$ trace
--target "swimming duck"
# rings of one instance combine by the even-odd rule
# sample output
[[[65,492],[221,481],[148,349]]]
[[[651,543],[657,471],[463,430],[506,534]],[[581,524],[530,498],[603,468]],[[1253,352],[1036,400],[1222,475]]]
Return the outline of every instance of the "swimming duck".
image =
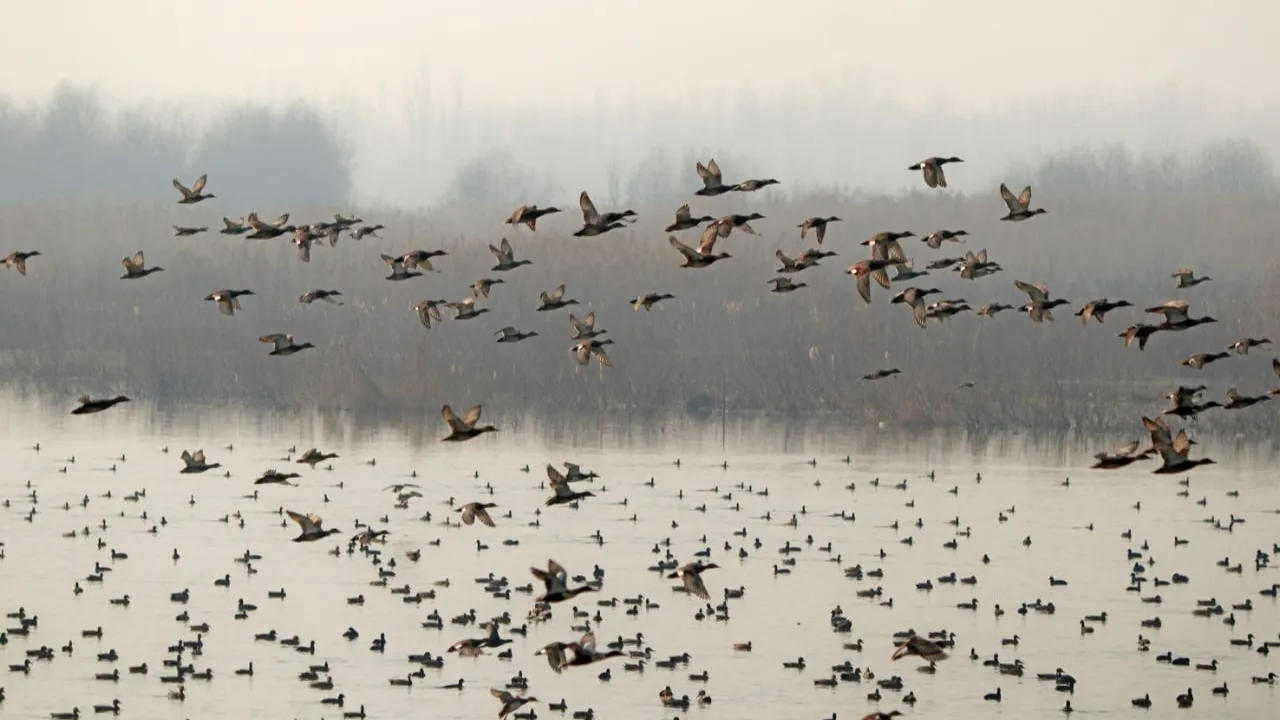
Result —
[[[180,204],[193,204],[208,199],[216,197],[214,194],[204,194],[202,192],[206,185],[207,179],[207,174],[201,174],[189,189],[180,182],[178,178],[173,178],[172,183],[174,187],[182,194],[182,199],[177,202]]]
[[[948,187],[942,165],[949,163],[964,162],[960,157],[949,157],[945,158],[934,156],[925,159],[909,167],[908,171],[922,171],[925,183],[929,188]]]
[[[297,537],[293,538],[293,542],[310,542],[322,539],[330,535],[342,532],[337,529],[322,529],[322,518],[315,514],[304,515],[290,510],[286,510],[286,515],[300,526],[302,532]]]
[[[163,271],[164,267],[154,266],[150,268],[145,268],[145,260],[143,250],[138,250],[133,257],[127,257],[122,260],[122,264],[125,270],[125,274],[119,279],[137,279],[145,277],[150,274],[156,272]]]
[[[559,208],[553,207],[539,208],[535,205],[522,205],[515,210],[504,223],[513,225],[524,224],[532,231],[536,231],[536,223],[538,219],[546,215],[560,212]]]
[[[240,290],[222,289],[213,292],[207,295],[203,300],[214,302],[220,312],[225,315],[229,316],[233,315],[236,311],[241,309],[241,305],[238,299],[241,296],[252,295],[256,294],[251,290],[245,289]]]
[[[450,433],[441,440],[446,441],[465,441],[488,432],[496,432],[497,428],[491,425],[477,427],[477,423],[481,415],[482,405],[472,406],[461,419],[455,414],[450,405],[446,404],[441,408],[441,416],[450,429]]]
[[[80,406],[72,410],[70,414],[92,414],[104,411],[120,403],[127,402],[131,402],[129,397],[121,395],[113,398],[92,399],[88,396],[81,396],[78,400]]]
[[[301,344],[295,344],[293,334],[276,333],[258,337],[259,342],[270,344],[274,344],[274,349],[267,354],[273,356],[284,356],[291,355],[306,349],[315,347],[315,345],[309,342]]]
[[[629,302],[632,306],[634,312],[638,312],[642,307],[647,312],[651,311],[652,307],[659,302],[666,299],[674,299],[674,295],[667,293],[649,293],[633,298]]]
[[[1009,210],[1008,214],[1000,219],[1006,221],[1022,221],[1048,211],[1041,208],[1033,210],[1029,209],[1031,198],[1031,187],[1027,186],[1016,198],[1003,182],[1000,186],[1000,193]]]
[[[679,207],[675,212],[675,219],[673,223],[665,228],[665,232],[673,232],[686,229],[690,229],[698,227],[702,222],[713,222],[715,218],[708,216],[693,217],[689,205],[686,204]]]
[[[532,261],[522,259],[518,261],[514,259],[514,252],[512,246],[506,238],[502,238],[498,247],[489,244],[490,251],[494,254],[497,259],[498,263],[490,269],[493,271],[510,271],[522,265],[532,264]]]

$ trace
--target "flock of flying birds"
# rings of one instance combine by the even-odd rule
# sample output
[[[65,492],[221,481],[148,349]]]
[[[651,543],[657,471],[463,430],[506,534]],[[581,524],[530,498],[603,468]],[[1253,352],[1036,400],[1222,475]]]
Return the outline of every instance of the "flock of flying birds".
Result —
[[[1213,408],[1241,409],[1262,403],[1280,390],[1252,397],[1228,388],[1226,404],[1199,400],[1205,386],[1179,387],[1168,395],[1172,406],[1156,418],[1141,418],[1152,442],[1144,451],[1137,440],[1096,456],[1095,469],[1115,469],[1155,456],[1161,461],[1156,473],[1181,473],[1214,460],[1188,457],[1194,443],[1183,428],[1174,433],[1163,416],[1191,417]],[[764,219],[759,213],[697,216],[684,204],[666,229],[684,268],[703,269],[733,257],[716,247],[737,232],[756,234],[750,223]],[[266,223],[255,212],[240,220],[224,219],[224,234],[267,240],[291,234],[301,262],[310,262],[312,247],[324,240],[335,247],[344,232],[356,240],[375,236],[384,226],[337,214],[332,220],[302,225],[288,224],[288,214]],[[872,281],[885,289],[921,276],[901,243],[911,231],[883,231],[863,240],[869,255],[846,268],[864,302],[871,303]],[[792,258],[777,250],[778,276],[770,281],[774,293],[790,293],[807,285],[791,278],[836,253],[821,248],[832,224],[842,220],[832,215],[806,218],[798,225],[802,239],[812,234],[818,245]],[[920,329],[967,311],[989,318],[1013,307],[993,302],[975,310],[962,300],[927,300],[939,289],[910,286],[892,295],[891,303],[906,305]],[[1154,334],[1187,331],[1216,319],[1192,316],[1186,300],[1172,300],[1145,310],[1162,318],[1158,324],[1136,323],[1120,334],[1127,348],[1135,339],[1142,350]],[[550,643],[538,650],[555,673],[628,655],[621,647],[599,648],[590,630],[576,641]],[[572,585],[566,569],[551,559],[544,568],[530,568],[545,590],[536,600],[534,616],[546,616],[553,605],[601,588],[601,572],[592,580]],[[424,328],[443,320],[442,308],[454,311],[453,320],[473,319],[491,310],[476,305],[504,281],[484,276],[471,284],[472,296],[457,301],[425,300],[412,306]],[[613,367],[605,346],[612,343],[591,312],[582,319],[570,313],[571,349],[578,363]],[[583,223],[574,236],[597,237],[635,221],[633,210],[600,212],[584,190],[579,197]],[[695,166],[703,185],[695,194],[701,197],[755,191],[779,182],[771,177],[726,184],[715,160]],[[441,250],[413,250],[380,257],[389,267],[388,281],[403,282],[434,269],[431,259],[448,254]],[[596,476],[568,463],[566,474],[547,466],[551,494],[545,505],[574,505],[594,494],[574,489],[573,484]],[[983,250],[928,262],[928,269],[952,269],[965,279],[976,280],[1005,270]],[[459,443],[498,430],[493,425],[480,425],[481,405],[476,405],[460,416],[447,404],[440,411],[449,434],[442,440]],[[1017,280],[1013,283],[1029,300],[1018,309],[1036,323],[1052,320],[1052,309],[1069,301],[1051,296],[1048,286]],[[905,633],[891,659],[916,655],[932,664],[947,658],[948,640]],[[689,595],[705,601],[711,598],[701,574],[720,566],[700,560],[672,567],[669,577],[679,579]],[[1032,206],[1030,186],[1016,196],[1002,183],[999,191],[1008,209],[1002,221],[1022,222],[1047,212]],[[338,533],[315,514],[286,511],[301,530],[294,542],[314,542]],[[908,168],[921,172],[928,188],[948,187],[943,165],[964,162],[958,157],[930,157]],[[1085,325],[1103,322],[1108,312],[1133,305],[1128,301],[1102,298],[1087,302],[1075,313]],[[518,258],[509,239],[489,247],[496,259],[492,273],[511,272],[532,261]],[[288,356],[315,346],[311,342],[296,343],[292,333],[270,333],[258,339],[273,346],[270,356]],[[205,296],[223,315],[235,315],[249,289],[219,289]],[[525,204],[504,222],[536,232],[538,220],[561,210]],[[500,708],[498,716],[535,717],[519,710],[537,698],[494,689]],[[494,526],[489,503],[470,502],[457,507],[462,523]],[[123,260],[124,280],[139,280],[164,269],[147,265],[143,251]],[[202,175],[189,188],[174,178],[181,204],[195,204],[216,197],[205,192],[207,177]],[[540,295],[539,311],[555,311],[578,303],[561,286]],[[450,650],[464,655],[501,645],[495,623],[488,637],[458,642]],[[930,250],[963,241],[967,231],[942,229],[920,238]],[[83,397],[73,414],[94,414],[130,400],[123,396],[98,399]],[[302,294],[298,301],[342,304],[342,292],[318,287]],[[41,255],[39,250],[10,252],[3,263],[25,277],[29,259]],[[184,472],[199,473],[215,467],[201,452],[183,452]],[[648,310],[673,295],[654,291],[631,299],[633,310]],[[1228,356],[1227,352],[1207,352],[1187,357],[1181,364],[1197,369]],[[507,325],[496,332],[500,343],[515,343],[536,335]],[[1210,280],[1183,268],[1172,275],[1182,290]],[[1243,355],[1271,340],[1246,336],[1227,349]],[[365,547],[387,534],[368,527],[351,541]],[[297,474],[268,471],[257,483],[286,483]],[[687,708],[691,701],[666,692],[660,698],[668,707]],[[174,226],[175,236],[189,236],[208,231],[205,226]],[[882,368],[863,377],[874,381],[900,373],[896,368]],[[319,463],[333,456],[312,449],[299,462]],[[697,244],[685,244],[674,233],[698,230]],[[868,714],[870,720],[884,720],[900,712]],[[78,711],[52,714],[54,718],[78,718]],[[117,704],[95,708],[100,712],[120,712]],[[1280,360],[1272,360],[1273,371],[1280,377]],[[414,486],[400,483],[397,494]]]

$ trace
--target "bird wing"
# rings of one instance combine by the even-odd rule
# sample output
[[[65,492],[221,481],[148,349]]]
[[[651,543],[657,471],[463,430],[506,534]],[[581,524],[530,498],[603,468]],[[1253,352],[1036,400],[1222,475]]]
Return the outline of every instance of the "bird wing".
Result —
[[[1185,430],[1181,429],[1173,440],[1171,446],[1172,451],[1180,458],[1185,459],[1189,452],[1191,445],[1190,439]]]
[[[864,268],[862,272],[855,273],[858,294],[863,298],[865,302],[870,303],[870,275]]]
[[[322,520],[314,514],[303,515],[287,509],[286,513],[289,518],[298,524],[304,533],[309,534],[319,531]]]
[[[930,188],[936,188],[939,184],[939,179],[941,175],[941,169],[934,161],[930,160],[922,163],[923,176],[926,183]],[[945,181],[943,181],[941,186],[945,187]]]
[[[1032,301],[1038,303],[1046,302],[1048,298],[1047,288],[1042,285],[1034,285],[1015,279],[1014,284],[1019,290],[1027,294]]]
[[[172,181],[173,186],[186,198],[190,197],[193,195],[192,191],[185,186],[175,177]]]
[[[204,465],[206,461],[205,455],[202,449],[201,449],[190,455],[190,458],[194,464],[199,465]]]
[[[728,232],[722,232],[722,228],[729,228],[731,231],[731,225],[722,225],[719,223],[714,223],[706,228],[702,233],[700,237],[697,252],[703,255],[711,254],[714,250],[714,246],[719,237],[723,236],[727,236]]]
[[[543,650],[547,657],[548,663],[552,670],[557,673],[561,673],[567,663],[564,651],[565,647],[562,643],[551,643],[544,647]]]
[[[675,218],[678,223],[682,221],[691,221],[692,219],[690,208],[688,204],[684,204],[675,210]]]
[[[485,508],[477,504],[478,505],[473,505],[473,514],[475,519],[479,519],[483,524],[489,527],[495,527],[495,524]]]
[[[282,333],[275,333],[259,337],[259,341],[263,343],[274,343],[276,349],[286,346],[292,337]]]
[[[669,243],[682,254],[687,260],[694,260],[698,254],[694,249],[686,245],[674,236],[669,236]]]
[[[493,696],[501,701],[504,705],[511,702],[515,697],[508,691],[496,689],[491,689],[490,691]]]
[[[589,352],[596,357],[597,361],[602,365],[606,367],[613,367],[610,359],[601,345],[596,344],[589,346]]]
[[[550,294],[550,298],[554,301],[559,301],[563,298],[565,294],[566,288],[565,284],[561,284],[554,290]]]
[[[593,632],[589,631],[585,633],[577,644],[580,649],[588,656],[594,655],[596,652],[596,640]]]
[[[1016,212],[1023,208],[1022,207],[1018,198],[1016,198],[1003,182],[1000,186],[1000,193],[1010,212]]]
[[[590,355],[590,347],[589,343],[584,342],[577,345],[573,348],[576,360],[579,365],[585,365],[589,361]]]
[[[191,193],[197,195],[201,193],[207,182],[207,174],[202,174],[194,183],[191,189]]]
[[[1168,427],[1161,419],[1142,418],[1144,426],[1148,431],[1153,445],[1167,465],[1178,460],[1177,455],[1173,449],[1171,435]]]
[[[1018,196],[1016,200],[1021,209],[1025,210],[1028,209],[1031,201],[1031,186],[1027,185]]]
[[[143,251],[138,250],[132,258],[127,257],[122,260],[122,264],[127,272],[132,272],[142,268],[144,265],[144,256]]]
[[[910,303],[912,310],[914,319],[917,325],[922,328],[926,328],[926,308],[925,303],[920,299],[918,298]]]
[[[579,201],[585,224],[590,225],[600,224],[600,216],[596,208],[585,190],[581,192]]]
[[[470,408],[463,416],[462,421],[467,428],[472,427],[477,423],[481,415],[482,409],[482,405],[477,405]]]
[[[1134,453],[1141,443],[1137,440],[1128,442],[1117,447],[1114,451],[1114,455],[1121,457],[1126,457]]]
[[[467,430],[467,425],[455,413],[449,405],[445,404],[441,410],[441,417],[452,430],[456,432]]]
[[[684,586],[690,593],[704,600],[709,600],[709,594],[698,572],[690,571],[686,571],[681,573]]]
[[[464,505],[459,509],[462,522],[467,525],[473,524],[476,516],[476,503],[469,503]]]
[[[585,323],[576,317],[576,315],[571,313],[569,319],[574,332],[574,338],[579,337],[585,334],[590,330],[590,326]]]

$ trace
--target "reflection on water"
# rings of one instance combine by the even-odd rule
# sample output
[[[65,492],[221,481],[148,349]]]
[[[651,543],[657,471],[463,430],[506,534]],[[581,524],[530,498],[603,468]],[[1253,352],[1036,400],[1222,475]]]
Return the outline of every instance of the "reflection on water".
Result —
[[[371,717],[483,717],[497,712],[488,691],[523,671],[541,717],[558,717],[543,703],[566,698],[571,711],[593,708],[600,717],[858,717],[872,710],[902,708],[914,717],[1053,717],[1068,697],[1033,676],[1060,666],[1080,682],[1071,703],[1079,712],[1128,714],[1131,697],[1149,692],[1160,716],[1172,709],[1174,695],[1194,687],[1193,717],[1252,717],[1275,706],[1274,687],[1249,681],[1277,667],[1254,649],[1280,631],[1274,598],[1259,596],[1280,574],[1254,565],[1255,551],[1271,552],[1277,529],[1274,447],[1206,437],[1197,449],[1222,464],[1197,471],[1187,487],[1142,468],[1103,474],[1082,469],[1092,453],[1123,438],[974,436],[777,423],[768,418],[651,418],[638,415],[551,421],[485,415],[504,432],[457,446],[438,443],[444,429],[433,407],[414,417],[366,418],[350,413],[241,414],[232,409],[155,409],[141,403],[97,416],[72,418],[60,404],[27,396],[0,403],[0,447],[10,462],[0,479],[1,603],[40,618],[28,637],[11,635],[0,656],[7,667],[41,644],[55,648],[56,659],[3,677],[5,716],[38,718],[119,698],[128,717],[337,717],[320,699],[344,693],[349,711],[363,703]],[[603,591],[556,607],[552,619],[512,638],[513,657],[449,658],[406,689],[388,683],[419,667],[405,660],[410,653],[441,653],[457,639],[485,634],[448,621],[472,610],[482,620],[507,612],[518,627],[533,603],[526,593],[494,598],[471,579],[493,575],[521,586],[548,556],[587,576],[596,564],[605,570]],[[641,673],[613,661],[608,683],[597,678],[604,665],[553,674],[533,650],[553,640],[571,640],[584,622],[604,641],[641,632],[653,655]],[[743,598],[728,601],[729,621],[697,618],[704,606],[646,568],[670,554],[684,563],[705,547],[720,568],[704,575],[716,603],[726,588],[743,588]],[[893,630],[955,631],[958,645],[934,675],[917,672],[918,661],[888,662]],[[601,473],[582,508],[543,507],[542,466],[568,459]],[[191,625],[206,622],[202,655],[183,661],[215,671],[210,681],[188,680],[186,702],[170,700],[160,677],[167,646],[198,637]],[[395,566],[387,587],[370,586],[379,571],[361,554],[328,555],[358,520],[392,530],[379,567]],[[279,507],[317,512],[343,531],[338,543],[292,544],[295,526],[282,527]],[[845,659],[906,684],[870,702],[874,682],[813,685]],[[497,527],[443,527],[450,499],[494,501]],[[685,711],[661,708],[656,693],[668,684],[679,695],[709,691],[713,704]],[[200,475],[179,475],[181,449],[200,447],[225,467]],[[315,470],[285,460],[286,449],[314,446],[341,456]],[[1136,562],[1149,578],[1186,574],[1191,582],[1126,592]],[[316,643],[315,657],[253,638],[268,629]],[[982,657],[1024,661],[1027,677],[1004,676],[968,658],[971,647]],[[328,661],[335,688],[318,691],[296,677],[308,664]],[[301,472],[298,487],[251,485],[264,469]],[[384,485],[417,482],[424,496],[397,510]],[[1219,667],[1215,673],[1156,662],[1165,651]],[[620,599],[642,595],[661,606],[629,615]],[[833,633],[829,617],[838,604],[853,623],[848,634]],[[389,590],[405,586],[437,595],[414,605]],[[685,651],[690,665],[666,671],[651,662]],[[1223,615],[1193,616],[1197,598],[1224,605]],[[1015,611],[1038,598],[1055,603],[1055,614]],[[1108,620],[1082,635],[1079,619],[1105,610]],[[885,574],[853,581],[842,571],[856,565]],[[85,581],[97,561],[112,568],[100,584]],[[234,618],[240,598],[259,607],[243,621]],[[433,609],[445,619],[443,631],[421,627]],[[938,581],[951,573],[977,577],[975,586]],[[92,679],[116,665],[124,675],[118,683]],[[233,561],[247,549],[264,556],[251,567]],[[1247,519],[1228,531],[1201,520]],[[372,652],[368,643],[385,632],[386,653]],[[121,657],[114,665],[95,658],[113,647]],[[1150,653],[1137,652],[1139,633],[1153,639]],[[997,706],[981,698],[999,687],[1005,700]],[[806,659],[805,671],[783,670],[798,655]],[[779,547],[800,546],[790,567]],[[81,638],[81,630],[99,626],[103,639]],[[1142,628],[1139,621],[1159,616],[1161,629]],[[463,692],[437,688],[465,677]],[[900,703],[907,691],[919,698],[914,710]],[[1225,699],[1210,692],[1225,681],[1231,692]],[[880,586],[878,601],[854,593]],[[124,673],[146,661],[147,677]],[[752,652],[734,652],[733,643],[749,641]],[[185,606],[168,597],[189,588]],[[1254,647],[1230,644],[1254,633]],[[253,662],[252,678],[233,674]],[[861,653],[841,646],[862,638]],[[1226,556],[1240,573],[1216,565]],[[1253,611],[1230,610],[1250,598]],[[128,608],[108,603],[129,594]],[[977,611],[956,607],[975,598]],[[1050,574],[1069,584],[1049,587]]]

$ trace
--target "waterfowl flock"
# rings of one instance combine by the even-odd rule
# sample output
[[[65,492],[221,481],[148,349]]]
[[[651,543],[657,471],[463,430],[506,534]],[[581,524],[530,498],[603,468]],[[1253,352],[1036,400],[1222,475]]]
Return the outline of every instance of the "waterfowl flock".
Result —
[[[9,671],[0,702],[20,702],[54,718],[78,718],[80,706],[60,707],[57,694],[26,692],[49,664],[82,662],[71,641],[49,635],[49,615],[41,625],[38,607],[53,600],[27,593],[8,570],[14,556],[59,542],[47,516],[61,512],[63,543],[92,562],[91,573],[64,578],[76,608],[70,620],[96,626],[77,641],[102,646],[117,636],[135,635],[129,652],[98,653],[83,677],[125,697],[82,704],[99,714],[130,715],[131,698],[152,681],[170,686],[156,695],[180,704],[235,682],[288,668],[315,694],[313,706],[294,706],[290,714],[323,717],[378,717],[379,693],[423,693],[422,702],[434,705],[489,692],[499,717],[536,718],[538,710],[584,718],[631,715],[637,703],[650,703],[656,712],[713,714],[710,688],[722,669],[790,693],[828,692],[832,716],[887,718],[933,708],[916,714],[974,714],[987,703],[1020,703],[1034,715],[1073,711],[1190,708],[1199,682],[1203,705],[1210,697],[1225,713],[1248,692],[1267,699],[1277,676],[1268,666],[1270,648],[1280,647],[1271,556],[1280,544],[1243,528],[1248,511],[1263,512],[1233,489],[1204,522],[1182,528],[1154,518],[1142,539],[1128,526],[1103,527],[1084,517],[1067,528],[1042,524],[1052,516],[1007,502],[1011,480],[991,496],[982,493],[1000,480],[951,477],[949,490],[935,474],[885,484],[846,457],[824,473],[815,457],[806,469],[787,470],[786,491],[769,494],[778,470],[704,468],[724,478],[680,482],[680,460],[643,481],[620,470],[618,483],[570,462],[546,465],[545,481],[526,465],[489,480],[492,463],[461,481],[412,474],[386,488],[393,494],[365,493],[363,480],[389,477],[373,459],[357,470],[338,453],[290,448],[284,460],[307,474],[246,467],[229,444],[219,462],[208,462],[203,449],[183,450],[170,486],[181,487],[180,514],[149,498],[145,489],[71,492],[37,477],[4,501],[0,574],[10,625],[0,635],[0,649]],[[940,288],[895,285],[924,275],[902,244],[916,233],[904,229],[875,232],[859,244],[867,250],[844,271],[853,277],[849,306],[873,302],[872,283],[894,292],[885,302],[907,306],[916,332],[966,313],[989,319],[1004,310],[1019,309],[1034,323],[1054,322],[1052,310],[1070,301],[1052,296],[1048,283],[1011,282],[1028,300],[1020,306],[987,301],[976,310],[965,298],[938,298]],[[1170,391],[1171,408],[1139,418],[1145,437],[1096,454],[1091,469],[1114,472],[1136,464],[1158,475],[1180,475],[1177,503],[1191,502],[1189,472],[1216,462],[1196,451],[1191,432],[1200,413],[1211,411],[1258,412],[1280,389],[1255,395],[1227,387],[1225,403],[1199,400],[1203,385]],[[750,223],[771,220],[756,212],[696,215],[687,204],[676,209],[667,240],[675,251],[671,271],[731,272],[733,233],[759,234]],[[266,223],[251,211],[241,219],[224,218],[221,233],[259,240],[291,236],[301,262],[311,263],[313,247],[335,246],[341,235],[376,239],[384,226],[337,213],[332,220],[291,226],[288,214]],[[561,285],[539,293],[537,311],[568,316],[566,344],[578,367],[595,360],[601,372],[618,372],[626,362],[626,347],[606,335],[595,313],[555,313],[580,302]],[[1158,666],[1186,691],[1108,700],[1090,693],[1089,682],[1103,682],[1088,664],[1091,642],[1131,656],[1127,662]],[[224,559],[205,588],[192,585],[184,555],[200,550],[158,547],[173,525],[216,522],[217,529],[262,550]],[[1065,565],[1086,579],[1038,573],[1038,584],[999,578],[1024,567],[1040,534],[1078,536],[1083,547],[1124,556],[1116,565],[1092,558]],[[810,285],[793,277],[835,254],[837,214],[787,220],[819,245],[792,256],[777,249],[779,267],[768,292],[786,296]],[[460,444],[449,463],[493,460],[508,428],[480,423],[481,403],[459,415],[446,403],[440,412],[446,434],[439,441]],[[460,301],[424,300],[411,306],[423,327],[504,312],[500,278],[481,278],[466,285],[471,293]],[[1147,307],[1140,316],[1160,316],[1158,324],[1136,321],[1119,336],[1143,350],[1158,333],[1190,331],[1218,320],[1192,314],[1190,300],[1174,299]],[[412,249],[378,254],[394,282],[421,282],[426,273],[455,275],[441,250]],[[775,177],[726,182],[717,161],[697,162],[698,199],[754,192],[779,182]],[[633,209],[599,210],[585,190],[578,197],[583,222],[573,236],[593,239],[636,222]],[[963,281],[989,278],[1006,270],[983,249],[921,263],[929,269],[952,269]],[[183,587],[166,595],[138,579],[132,596],[104,592],[119,585],[115,572],[150,554],[159,565],[152,581]],[[201,659],[228,635],[240,637],[261,661],[215,671]],[[503,223],[530,233],[556,232],[556,206],[521,205]],[[1247,335],[1221,351],[1198,352],[1180,363],[1195,370],[1270,344],[1269,338]],[[151,628],[139,634],[128,617],[155,603],[177,612],[168,643]],[[998,189],[1008,213],[991,219],[1022,223],[1048,211],[1032,207],[1030,186],[1016,196],[1002,183]],[[1170,529],[1245,558],[1204,568]],[[269,567],[308,585],[307,592],[275,590],[237,594]],[[657,289],[628,299],[635,322],[649,322],[658,303],[678,309],[680,298]],[[1099,297],[1075,311],[1087,330],[1133,302]],[[965,162],[957,157],[930,157],[907,168],[922,173],[927,188],[948,188],[943,165]],[[488,271],[508,273],[530,264],[505,237],[489,247],[497,261]],[[318,347],[283,331],[259,336],[275,358]],[[234,316],[252,289],[221,289],[204,296],[225,316]],[[189,188],[174,178],[180,205],[194,205],[216,198],[203,174]],[[72,415],[99,414],[131,400],[123,396],[80,399]],[[163,270],[137,253],[123,260],[124,280],[138,280]],[[934,251],[970,236],[968,230],[936,230],[919,237],[924,247]],[[342,680],[371,655],[383,678],[376,687]],[[318,288],[301,293],[298,304],[344,304],[342,291]],[[465,555],[477,582],[441,577],[437,570]],[[1261,602],[1242,596],[1218,603],[1217,596],[1245,581],[1247,567]],[[528,342],[540,334],[503,324],[493,334],[499,343]],[[1187,290],[1212,279],[1185,268],[1173,273],[1174,290]],[[42,251],[19,250],[3,260],[29,283],[27,263]],[[866,382],[905,383],[899,368],[867,368]],[[775,589],[787,602],[758,603],[750,580]],[[811,668],[800,654],[824,658],[816,678],[797,683],[790,678]],[[905,574],[939,562],[956,569],[920,579]],[[109,465],[112,484],[130,474],[125,453]],[[976,598],[970,591],[943,600],[956,584],[983,589],[991,583],[992,594]],[[334,627],[303,637],[289,626],[322,624],[337,616]],[[1073,675],[1058,667],[1062,654],[1081,658]],[[188,237],[208,230],[203,225],[178,225],[174,234]],[[180,475],[198,476],[221,485],[177,484]],[[446,642],[475,624],[487,634]],[[961,495],[975,495],[962,521],[956,506]],[[350,650],[362,632],[373,639],[366,652]],[[1262,533],[1274,531],[1274,512],[1256,521]],[[1132,505],[1133,525],[1145,520],[1142,498]],[[1261,383],[1266,374],[1241,370],[1241,382]],[[1167,631],[1166,623],[1192,627],[1193,638]],[[61,465],[61,484],[70,480],[74,454]],[[576,575],[546,554],[571,556]],[[1065,480],[1053,492],[1068,494],[1084,483]],[[359,592],[347,589],[355,572],[366,573]],[[970,617],[994,608],[982,631]],[[1151,483],[1130,491],[1147,496],[1165,487]],[[565,699],[581,693],[596,699],[586,707]],[[656,695],[630,692],[630,688],[665,685]],[[685,243],[675,233],[697,231],[697,243]],[[544,696],[562,699],[546,703],[529,692],[535,683]],[[812,488],[800,488],[790,477],[812,477]],[[1107,585],[1121,587],[1115,594],[1087,594]],[[633,502],[632,496],[646,493],[663,502]],[[257,624],[268,613],[282,630]],[[814,604],[834,599],[834,606],[814,614]],[[277,663],[262,662],[269,649],[284,659]],[[714,514],[741,530],[707,522]],[[1172,647],[1195,647],[1195,661]],[[203,495],[218,511],[205,518]],[[355,505],[369,510],[362,520],[348,509]],[[1027,658],[1000,658],[1000,647]],[[445,495],[447,488],[465,489],[469,496]],[[921,557],[926,542],[942,551]],[[760,538],[786,540],[774,550]],[[937,686],[934,676],[963,678]],[[1212,489],[1193,505],[1207,508]],[[584,687],[617,687],[621,692],[591,691]],[[808,583],[807,589],[787,590],[789,583]],[[61,655],[40,642],[60,643]],[[853,537],[878,545],[874,553]],[[824,488],[833,475],[847,480]],[[1063,706],[1053,692],[1072,696]],[[1101,613],[1084,608],[1106,602]],[[41,571],[64,570],[63,561]],[[613,535],[629,538],[615,548]],[[617,580],[619,566],[632,571]],[[788,630],[769,629],[783,620]],[[870,691],[852,693],[851,683]]]

